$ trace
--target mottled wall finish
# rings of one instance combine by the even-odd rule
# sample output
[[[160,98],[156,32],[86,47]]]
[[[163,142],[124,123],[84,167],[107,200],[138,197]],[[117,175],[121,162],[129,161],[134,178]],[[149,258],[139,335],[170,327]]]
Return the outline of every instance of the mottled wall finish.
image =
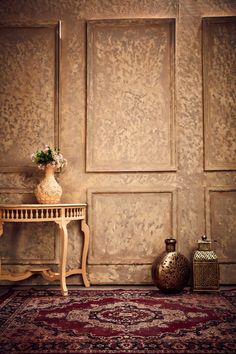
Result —
[[[235,279],[236,273],[236,259],[235,255],[236,243],[235,235],[236,223],[236,186],[231,186],[223,187],[217,186],[219,187],[210,187],[206,189],[206,224],[208,235],[211,235],[212,247],[215,251],[219,259],[221,266],[221,282],[233,282],[228,279]]]
[[[14,223],[8,223],[4,225],[4,234],[1,238],[1,254],[2,264],[58,264],[59,256],[59,249],[57,239],[59,236],[58,228],[53,223],[34,224],[34,225],[27,223],[18,224]],[[19,204],[23,202],[28,203],[32,202],[33,194],[32,192],[28,192],[23,189],[10,189],[0,189],[0,193],[1,203],[7,204],[10,203]]]
[[[235,235],[236,223],[236,188],[216,187],[212,187],[207,190],[206,199],[207,223],[208,233],[211,237],[213,241],[213,246],[221,262],[226,263],[236,263],[235,253],[236,243]]]
[[[158,252],[163,246],[166,235],[176,234],[176,191],[167,190],[154,191],[156,190],[132,190],[131,187],[129,191],[120,191],[116,190],[112,191],[89,191],[89,201],[91,207],[89,211],[89,222],[92,234],[89,263],[94,264],[140,264],[151,263]]]
[[[57,99],[59,70],[57,63],[58,59],[57,31],[58,33],[57,25],[31,24],[15,24],[11,23],[0,26],[0,65],[1,69],[0,92],[0,107],[1,125],[0,138],[1,142],[0,157],[2,171],[8,171],[19,170],[30,165],[29,155],[29,151],[32,151],[32,147],[37,146],[39,139],[46,141],[54,145],[58,145],[58,104]]]
[[[175,169],[175,122],[174,118],[175,68],[175,20],[162,19],[162,20],[118,20],[88,21],[88,54],[87,69],[88,75],[87,126],[87,171],[144,171],[171,170]]]
[[[203,65],[204,73],[203,77],[204,81],[204,104],[205,162],[205,168],[211,170],[227,170],[236,169],[236,70],[236,17],[226,17],[224,18],[205,18],[203,21]]]
[[[36,202],[32,192],[42,174],[36,167],[30,168],[28,157],[37,148],[55,139],[59,127],[60,148],[68,160],[68,166],[58,177],[63,188],[63,202],[88,202],[88,213],[91,230],[91,247],[88,261],[91,284],[146,284],[151,282],[150,270],[152,259],[165,249],[163,239],[171,233],[178,239],[177,248],[190,258],[199,238],[207,231],[212,239],[221,260],[221,283],[236,283],[236,272],[234,239],[235,231],[235,200],[236,172],[231,169],[235,161],[235,115],[235,84],[232,77],[224,83],[224,77],[230,75],[235,56],[228,24],[213,25],[214,39],[210,41],[209,56],[204,54],[203,35],[203,18],[236,16],[236,2],[228,0],[4,0],[0,0],[0,23],[12,27],[20,23],[27,24],[27,29],[20,28],[18,36],[9,35],[9,30],[0,30],[1,61],[4,65],[4,84],[0,82],[0,119],[1,125],[0,138],[0,202]],[[0,251],[5,260],[4,268],[22,270],[30,263],[41,263],[56,268],[58,244],[57,231],[49,223],[35,233],[33,224],[26,229],[14,230],[9,226],[0,242]],[[211,139],[204,142],[207,128],[204,122],[205,96],[203,101],[204,68],[208,67],[213,57],[218,60],[208,69],[212,79],[207,87],[222,96],[221,100],[211,100],[211,136],[218,135],[218,145]],[[69,224],[68,268],[77,267],[80,262],[82,237],[77,223]],[[54,79],[58,71],[54,63],[57,28],[36,29],[34,25],[54,23],[56,27],[60,19],[62,24],[60,67],[60,100],[56,102],[57,84]],[[213,171],[205,170],[204,155],[215,166]],[[24,282],[31,283],[43,282],[41,278],[35,277]],[[12,247],[15,240],[10,232],[17,232],[17,248]],[[81,282],[80,276],[67,279],[72,283]],[[21,37],[21,52],[13,44]],[[218,41],[221,36],[225,49],[222,53]],[[55,111],[60,106],[60,121]],[[212,152],[207,153],[207,143]],[[17,258],[16,265],[9,264]],[[119,25],[126,23],[126,30]],[[223,65],[217,65],[219,57]],[[225,86],[221,93],[221,81]],[[95,40],[90,36],[95,33]]]

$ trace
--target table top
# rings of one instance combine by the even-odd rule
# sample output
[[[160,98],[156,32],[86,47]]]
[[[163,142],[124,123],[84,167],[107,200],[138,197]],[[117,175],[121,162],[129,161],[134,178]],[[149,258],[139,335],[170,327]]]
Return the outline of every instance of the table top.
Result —
[[[69,207],[81,207],[86,206],[88,205],[83,203],[73,204],[38,204],[34,203],[36,204],[0,204],[0,209],[11,208],[48,208],[52,208]]]
[[[87,204],[0,204],[0,223],[9,222],[33,222],[48,221],[75,220],[81,220],[85,219],[86,215],[86,208]]]

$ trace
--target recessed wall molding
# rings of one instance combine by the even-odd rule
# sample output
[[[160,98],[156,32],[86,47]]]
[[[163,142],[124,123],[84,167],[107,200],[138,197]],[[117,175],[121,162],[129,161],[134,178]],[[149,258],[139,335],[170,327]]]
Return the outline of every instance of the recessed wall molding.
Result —
[[[31,223],[7,223],[3,226],[4,232],[0,239],[0,244],[1,260],[3,265],[32,265],[59,264],[59,248],[58,227],[54,224],[56,223],[47,222],[34,224],[33,228],[31,227]],[[31,204],[34,197],[33,191],[29,189],[17,188],[0,188],[0,204]]]
[[[151,19],[95,20],[87,21],[87,134],[86,157],[86,172],[93,172],[176,171],[175,95],[175,19],[163,18],[161,19]]]
[[[236,119],[236,77],[235,73],[236,61],[236,16],[234,17],[207,17],[202,19],[203,43],[203,80],[204,102],[204,162],[205,171],[236,170],[236,127],[235,123]]]
[[[51,144],[56,147],[59,147],[60,141],[59,137],[60,125],[60,51],[61,21],[38,23],[28,22],[16,22],[0,23],[0,62],[1,70],[0,93],[0,118],[1,122],[0,139],[0,172],[25,172],[32,168],[30,156],[37,148],[43,148],[43,144]]]
[[[91,230],[91,237],[89,259],[89,264],[151,264],[155,257],[160,253],[165,250],[165,239],[172,236],[178,239],[177,230],[177,193],[176,188],[166,188],[160,189],[148,189],[142,188],[104,189],[88,190],[88,217]]]
[[[236,186],[211,186],[205,188],[205,200],[206,222],[206,228],[207,236],[212,240],[212,246],[216,252],[218,256],[220,263],[231,264],[236,264],[235,254],[236,242],[235,238],[236,218],[235,219],[236,211]]]

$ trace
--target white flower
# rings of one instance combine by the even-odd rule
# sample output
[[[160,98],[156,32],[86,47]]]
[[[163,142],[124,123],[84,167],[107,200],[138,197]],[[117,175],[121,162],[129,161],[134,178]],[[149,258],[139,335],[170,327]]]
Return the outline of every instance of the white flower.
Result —
[[[44,170],[45,166],[42,164],[38,164],[38,168]]]
[[[64,159],[62,154],[60,153],[58,149],[54,148],[52,148],[48,145],[45,145],[45,148],[42,150],[37,150],[35,153],[31,154],[31,161],[37,164],[39,169],[43,169],[43,171],[48,164],[57,168],[61,168],[65,166],[67,163],[66,159]]]

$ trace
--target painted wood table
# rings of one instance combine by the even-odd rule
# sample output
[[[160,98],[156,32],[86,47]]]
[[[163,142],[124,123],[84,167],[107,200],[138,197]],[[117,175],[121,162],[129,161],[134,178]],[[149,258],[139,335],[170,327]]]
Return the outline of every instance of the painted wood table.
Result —
[[[3,236],[3,224],[7,222],[15,223],[34,222],[54,222],[59,225],[60,231],[60,250],[59,273],[50,270],[50,268],[41,268],[33,267],[22,273],[3,273],[1,267],[1,259],[0,262],[0,280],[19,281],[27,278],[36,273],[40,273],[43,277],[45,279],[49,281],[60,280],[61,291],[64,296],[68,295],[68,290],[66,284],[66,277],[75,274],[81,274],[85,287],[89,287],[90,283],[87,277],[86,265],[89,243],[89,228],[86,222],[86,210],[87,204],[21,204],[17,205],[13,204],[0,204],[0,236]],[[67,259],[68,237],[67,224],[73,220],[81,220],[81,227],[84,237],[82,253],[81,268],[72,269],[66,272]]]

